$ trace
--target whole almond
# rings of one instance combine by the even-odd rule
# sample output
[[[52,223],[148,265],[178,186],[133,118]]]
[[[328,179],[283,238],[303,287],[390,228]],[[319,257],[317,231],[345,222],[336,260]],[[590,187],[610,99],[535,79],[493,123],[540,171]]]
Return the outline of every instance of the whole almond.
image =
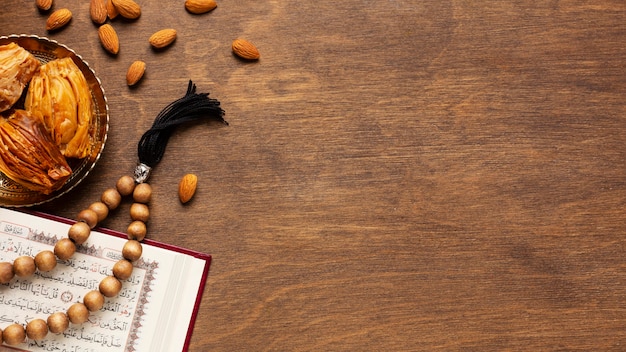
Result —
[[[68,9],[65,8],[54,11],[47,20],[46,25],[46,31],[52,31],[57,30],[63,27],[69,23],[72,17],[72,12]]]
[[[132,63],[129,68],[127,72],[126,78],[128,86],[132,86],[139,82],[139,80],[143,77],[145,70],[146,66],[145,62],[138,60]]]
[[[163,29],[156,32],[149,38],[149,42],[153,47],[157,49],[161,49],[166,47],[175,41],[177,34],[175,29]]]
[[[98,34],[103,48],[112,54],[117,54],[119,51],[119,39],[117,34],[114,28],[109,24],[105,24],[100,26],[98,30]]]
[[[180,180],[178,192],[181,203],[187,203],[194,196],[197,186],[197,176],[194,174],[187,174]]]
[[[106,8],[108,17],[112,20],[116,18],[119,14],[118,10],[117,9],[114,5],[112,1],[113,0],[107,0],[106,3]]]
[[[136,19],[140,17],[141,13],[141,8],[139,4],[132,0],[112,0],[113,4],[118,11],[121,16],[128,19]]]
[[[218,6],[214,0],[185,0],[185,6],[186,10],[194,14],[200,14],[208,12],[212,10]]]
[[[250,42],[244,39],[235,39],[232,44],[232,51],[238,56],[244,59],[251,60],[256,60],[260,58],[260,54],[257,48]]]
[[[52,7],[53,1],[54,0],[36,0],[36,5],[38,9],[42,11],[46,11],[50,9]]]
[[[91,19],[94,23],[98,24],[102,24],[106,21],[108,16],[107,11],[106,4],[105,0],[90,0],[90,13]]]

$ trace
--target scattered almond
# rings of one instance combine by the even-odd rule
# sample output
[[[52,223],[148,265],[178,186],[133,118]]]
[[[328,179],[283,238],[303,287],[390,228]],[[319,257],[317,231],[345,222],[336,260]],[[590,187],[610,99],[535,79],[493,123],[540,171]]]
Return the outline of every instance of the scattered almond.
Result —
[[[112,1],[113,0],[106,0],[106,8],[108,17],[112,20],[116,18],[119,14],[118,10],[117,9],[114,5]]]
[[[54,0],[36,0],[36,5],[38,9],[42,11],[46,11],[50,9],[52,7],[53,1]]]
[[[197,186],[197,176],[194,174],[185,174],[179,184],[178,192],[181,203],[187,203],[194,196]]]
[[[125,18],[130,19],[136,19],[140,17],[141,13],[141,8],[139,4],[132,0],[112,0],[112,2],[115,7],[120,15]]]
[[[68,9],[65,8],[54,11],[47,20],[46,25],[46,31],[52,31],[57,30],[63,27],[69,23],[72,17],[72,12]]]
[[[90,0],[90,13],[91,19],[94,23],[98,24],[102,24],[106,22],[108,16],[107,11],[106,4],[105,0]]]
[[[102,45],[107,51],[113,54],[117,54],[119,51],[119,39],[117,34],[114,28],[109,24],[105,24],[100,26],[98,30],[98,34]]]
[[[176,38],[177,34],[175,29],[162,29],[153,34],[149,39],[149,42],[154,48],[159,49],[164,48],[174,42]]]
[[[146,66],[145,62],[138,60],[131,64],[127,72],[126,78],[128,86],[132,86],[139,82],[139,80],[143,77],[145,70]]]
[[[208,12],[212,10],[218,6],[214,0],[185,0],[185,6],[186,10],[194,14],[200,14]]]
[[[235,39],[232,44],[232,51],[238,56],[244,59],[251,60],[256,60],[260,58],[260,54],[257,48],[250,42],[244,39]]]

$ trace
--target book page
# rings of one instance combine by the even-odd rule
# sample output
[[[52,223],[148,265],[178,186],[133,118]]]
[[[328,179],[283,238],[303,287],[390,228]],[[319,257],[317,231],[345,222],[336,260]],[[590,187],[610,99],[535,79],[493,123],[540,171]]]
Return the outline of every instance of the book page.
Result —
[[[105,299],[105,305],[100,311],[91,313],[88,322],[78,325],[70,324],[70,328],[61,334],[49,333],[45,339],[38,341],[29,340],[17,347],[24,351],[73,351],[77,352],[118,351],[179,351],[183,349],[190,319],[198,293],[198,286],[202,278],[205,261],[177,252],[144,244],[142,258],[135,262],[132,276],[123,282],[122,289],[118,296]],[[98,290],[99,283],[107,275],[112,275],[112,267],[122,257],[121,250],[127,239],[92,231],[88,241],[79,247],[76,254],[68,261],[58,261],[57,267],[49,272],[38,272],[27,278],[15,277],[11,282],[0,286],[0,329],[12,323],[24,325],[30,320],[38,318],[46,320],[49,315],[55,312],[65,312],[73,303],[81,302],[85,294],[91,290]],[[66,237],[70,225],[28,214],[0,208],[0,262],[5,261],[11,262],[19,256],[25,255],[33,257],[42,250],[52,250],[57,240]],[[161,340],[166,334],[169,342],[156,344],[152,340]],[[177,287],[193,286],[196,290],[178,290]],[[187,302],[182,308],[172,302]],[[179,273],[191,273],[193,277],[183,276]],[[179,324],[173,327],[169,324]]]

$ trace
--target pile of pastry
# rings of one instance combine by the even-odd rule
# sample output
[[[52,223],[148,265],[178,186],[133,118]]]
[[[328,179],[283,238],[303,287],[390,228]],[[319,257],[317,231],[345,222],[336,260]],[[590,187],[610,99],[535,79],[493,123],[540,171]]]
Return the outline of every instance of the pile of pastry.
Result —
[[[13,42],[0,47],[0,171],[10,179],[27,189],[48,194],[62,187],[72,173],[67,159],[83,159],[91,153],[92,141],[91,125],[94,114],[94,105],[87,80],[72,58],[60,58],[43,64],[27,50]]]

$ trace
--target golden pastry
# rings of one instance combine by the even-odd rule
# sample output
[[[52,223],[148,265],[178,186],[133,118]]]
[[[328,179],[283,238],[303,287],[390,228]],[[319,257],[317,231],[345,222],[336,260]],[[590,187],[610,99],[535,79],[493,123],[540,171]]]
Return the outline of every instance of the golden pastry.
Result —
[[[71,174],[71,169],[66,160],[52,140],[41,121],[33,116],[27,110],[9,110],[0,117],[0,170],[10,179],[28,189],[48,194],[62,187]]]
[[[0,46],[0,112],[10,109],[20,98],[25,87],[40,66],[40,62],[29,52],[15,43],[11,43]]]
[[[33,77],[30,83],[25,102],[25,108],[35,116],[41,119],[51,135],[54,142],[59,148],[65,157],[81,159],[89,155],[92,143],[92,138],[89,132],[94,113],[93,103],[89,86],[83,74],[70,57],[51,61],[41,66],[38,72]]]

